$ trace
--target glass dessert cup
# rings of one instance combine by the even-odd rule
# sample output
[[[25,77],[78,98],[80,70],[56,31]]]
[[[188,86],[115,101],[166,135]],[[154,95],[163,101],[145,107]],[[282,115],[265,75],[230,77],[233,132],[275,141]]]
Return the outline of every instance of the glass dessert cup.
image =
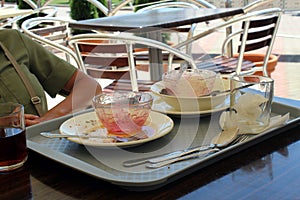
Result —
[[[103,127],[107,128],[108,135],[116,135],[120,137],[129,137],[135,135],[142,130],[142,128],[147,120],[150,113],[153,100],[152,96],[148,93],[134,92],[117,92],[113,93],[103,94],[93,97],[93,105],[95,109],[97,116]]]

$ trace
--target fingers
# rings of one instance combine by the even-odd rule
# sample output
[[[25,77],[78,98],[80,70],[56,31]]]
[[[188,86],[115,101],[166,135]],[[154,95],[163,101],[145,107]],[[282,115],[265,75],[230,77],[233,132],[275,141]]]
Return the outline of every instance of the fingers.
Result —
[[[26,114],[24,115],[25,119],[25,124],[26,128],[28,126],[30,126],[40,123],[40,122],[39,118],[41,117],[31,114]]]
[[[25,120],[32,120],[40,118],[39,117],[39,116],[31,114],[24,114]]]

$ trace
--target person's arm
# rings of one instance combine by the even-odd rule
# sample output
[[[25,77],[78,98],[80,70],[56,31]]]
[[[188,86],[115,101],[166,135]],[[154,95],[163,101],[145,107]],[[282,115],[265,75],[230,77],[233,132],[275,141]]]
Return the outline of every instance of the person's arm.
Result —
[[[34,117],[31,115],[26,116],[26,125],[29,126],[65,115],[85,108],[92,104],[92,98],[96,95],[102,93],[101,86],[92,78],[85,74],[79,70],[77,70],[70,79],[65,86],[63,90],[70,93],[64,100],[50,110],[44,115],[40,117]]]

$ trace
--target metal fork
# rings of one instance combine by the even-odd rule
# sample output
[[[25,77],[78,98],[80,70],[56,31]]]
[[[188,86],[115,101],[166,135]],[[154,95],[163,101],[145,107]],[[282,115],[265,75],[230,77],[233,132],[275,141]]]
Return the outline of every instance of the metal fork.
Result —
[[[127,167],[131,167],[143,164],[147,164],[146,167],[151,168],[158,168],[176,162],[198,157],[202,158],[219,151],[230,146],[246,141],[252,135],[246,134],[239,134],[234,140],[229,143],[225,145],[221,144],[215,144],[203,145],[183,150],[176,151],[169,153],[157,156],[145,158],[136,159],[130,160],[123,162],[123,166]]]
[[[212,148],[203,151],[199,151],[194,153],[184,154],[186,155],[181,156],[171,159],[163,161],[156,163],[151,163],[146,165],[147,168],[158,168],[169,165],[173,163],[190,159],[197,158],[204,158],[212,154],[220,151],[221,150],[239,143],[241,143],[249,139],[249,137],[252,137],[248,134],[239,134],[233,141],[228,144],[224,145],[216,144],[211,144]]]

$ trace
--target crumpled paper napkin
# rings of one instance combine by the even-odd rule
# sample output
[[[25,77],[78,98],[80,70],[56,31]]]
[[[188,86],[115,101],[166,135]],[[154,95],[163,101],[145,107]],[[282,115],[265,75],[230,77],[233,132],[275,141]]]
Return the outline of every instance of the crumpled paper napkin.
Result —
[[[268,99],[263,96],[264,95],[253,93],[247,92],[242,94],[238,97],[237,101],[232,108],[232,112],[226,111],[221,114],[220,121],[221,128],[225,131],[237,129],[239,130],[239,134],[257,134],[286,123],[289,118],[289,113],[283,116],[279,116],[271,117],[269,125],[261,130],[256,130],[255,128],[258,124],[257,119],[259,119],[263,113],[262,106],[263,104],[268,102]],[[239,120],[243,120],[245,123],[241,124],[237,123]]]
[[[250,129],[245,126],[241,127],[237,125],[235,121],[230,118],[230,111],[225,111],[221,114],[220,118],[219,123],[223,131],[213,138],[212,142],[216,144],[221,144],[226,145],[230,143],[232,141],[240,134],[254,134],[252,135],[260,134],[266,131],[268,131],[274,128],[276,128],[285,124],[288,122],[290,116],[289,112],[284,115],[277,115],[270,118],[270,122],[269,125],[262,130],[254,132],[252,131],[254,130],[248,131]]]
[[[262,114],[262,110],[260,106],[268,101],[268,99],[263,96],[259,94],[247,93],[245,93],[238,98],[237,102],[233,105],[233,109],[234,109],[236,113],[233,114],[237,115],[232,117],[235,117],[244,119],[248,119],[246,120],[249,121],[249,124],[253,123],[254,124],[256,123],[256,119]]]
[[[225,111],[221,114],[219,122],[222,129],[223,130],[234,129],[232,128],[237,127],[239,130],[238,134],[249,134],[251,133],[247,132],[247,128],[245,127],[238,127],[236,123],[232,120],[230,118],[230,111]],[[253,133],[252,134],[259,134],[266,131],[283,125],[287,123],[290,117],[290,115],[291,114],[287,113],[283,115],[277,115],[270,118],[270,122],[268,126],[263,129],[262,131]]]

